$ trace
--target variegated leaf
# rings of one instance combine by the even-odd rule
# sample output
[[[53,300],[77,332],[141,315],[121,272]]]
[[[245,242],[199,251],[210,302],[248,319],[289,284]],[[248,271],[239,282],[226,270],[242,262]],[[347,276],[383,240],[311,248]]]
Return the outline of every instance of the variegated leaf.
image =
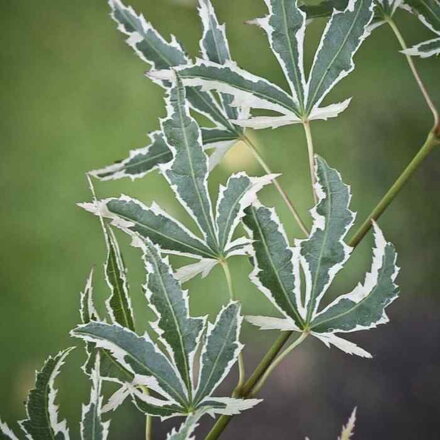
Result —
[[[220,246],[221,249],[226,249],[227,244],[231,242],[233,234],[236,228],[244,214],[244,210],[256,200],[257,194],[264,186],[272,182],[278,175],[268,175],[261,177],[250,177],[242,172],[231,176],[225,186],[220,188],[216,211],[216,220],[218,231]]]
[[[113,323],[117,323],[131,330],[134,330],[134,318],[128,289],[128,285],[126,277],[126,268],[124,264],[117,240],[112,230],[104,225],[104,232],[107,244],[108,251],[107,260],[105,264],[105,277],[108,285],[111,291],[111,295],[106,302],[107,310]]]
[[[81,428],[81,440],[106,440],[108,437],[108,431],[110,423],[109,421],[105,422],[102,421],[102,410],[103,398],[101,395],[101,389],[102,383],[100,375],[100,357],[97,355],[94,368],[91,374],[92,384],[89,405],[83,405],[82,411]]]
[[[196,403],[200,403],[205,397],[211,395],[229,372],[235,362],[237,361],[238,355],[242,348],[242,346],[239,341],[239,336],[242,320],[239,303],[232,302],[220,311],[214,324],[210,324],[201,355],[201,366],[199,374],[197,389],[194,400]]]
[[[80,314],[82,323],[86,323],[95,320],[100,320],[94,304],[93,295],[93,281],[94,269],[92,268],[87,279],[85,287],[83,291],[80,296]]]
[[[203,27],[203,35],[200,41],[200,45],[203,57],[203,58],[218,64],[223,64],[231,60],[228,42],[226,36],[224,25],[220,25],[217,18],[213,7],[210,0],[199,0],[199,13]],[[230,120],[236,120],[239,114],[238,109],[230,105],[232,99],[231,95],[225,94],[221,94],[222,104],[226,114]]]
[[[227,397],[209,397],[200,403],[200,407],[207,408],[207,412],[212,416],[215,416],[216,414],[225,415],[229,415],[229,416],[241,414],[242,412],[252,408],[262,401],[262,399],[242,399]]]
[[[202,409],[197,411],[193,414],[187,417],[186,419],[178,429],[173,429],[167,436],[166,440],[195,440],[195,437],[192,436],[194,432],[198,425],[200,419],[207,411],[204,409]]]
[[[374,224],[375,245],[374,256],[371,270],[367,275],[363,284],[359,284],[351,293],[339,297],[315,317],[311,325],[312,331],[328,333],[336,331],[341,332],[349,332],[373,328],[380,324],[389,322],[384,309],[398,297],[398,289],[394,282],[398,273],[396,262],[397,255],[393,245],[387,242],[378,226]]]
[[[269,15],[262,19],[258,20],[258,24],[264,29],[268,36],[271,48],[283,70],[291,90],[292,96],[297,108],[297,112],[302,114],[304,109],[304,101],[305,79],[303,53],[303,49],[306,21],[306,14],[298,8],[295,0],[264,0],[269,11]]]
[[[423,24],[435,33],[440,35],[440,2],[437,0],[404,0],[401,6],[406,9],[415,14]]]
[[[66,421],[59,421],[58,408],[55,402],[57,391],[54,387],[54,382],[62,367],[67,356],[73,348],[70,348],[60,352],[55,356],[47,359],[42,369],[37,373],[36,377],[35,388],[30,391],[26,405],[27,418],[19,423],[29,438],[33,440],[45,440],[50,439],[61,440],[65,440],[69,439],[69,432],[67,426]]]
[[[301,262],[304,271],[306,284],[305,303],[307,311],[306,322],[310,323],[315,315],[321,299],[337,273],[341,270],[350,255],[351,249],[344,243],[344,239],[354,220],[355,215],[349,208],[351,196],[348,186],[343,183],[339,172],[329,167],[327,163],[320,157],[316,157],[316,174],[317,182],[315,190],[318,196],[318,202],[312,213],[314,221],[309,238],[299,241]]]
[[[134,375],[136,384],[146,386],[179,405],[185,405],[187,401],[187,394],[175,368],[170,362],[158,349],[146,334],[142,338],[133,332],[116,324],[111,325],[100,322],[91,322],[91,323],[79,326],[71,332],[73,336],[95,343],[97,347],[110,351],[112,355],[120,364]]]
[[[98,352],[100,355],[100,374],[103,379],[114,381],[117,380],[127,380],[131,381],[133,379],[133,375],[116,362],[107,351],[98,349],[94,345],[93,343],[87,342],[86,345],[87,359],[82,368],[87,375],[90,375],[95,365]],[[80,306],[81,322],[84,324],[94,321],[99,321],[100,319],[96,310],[93,299],[93,270],[91,270],[85,286],[84,290],[81,294],[81,308]]]
[[[311,19],[331,16],[334,10],[344,10],[347,6],[349,0],[324,0],[317,4],[304,4],[298,7],[307,14],[307,19]]]
[[[148,146],[130,151],[129,157],[123,160],[106,167],[92,171],[89,174],[103,181],[111,180],[115,180],[127,177],[133,180],[143,177],[150,172],[158,168],[160,164],[170,162],[173,156],[160,131],[156,131],[149,135],[150,142]],[[220,161],[228,149],[237,142],[237,135],[234,133],[223,128],[202,128],[202,139],[205,150],[214,150],[215,158],[210,156],[210,170],[212,170]],[[221,149],[226,149],[221,155],[215,153]]]
[[[246,320],[262,329],[271,330],[307,332],[319,339],[327,346],[332,345],[347,353],[369,358],[370,354],[355,344],[336,335],[336,333],[349,332],[373,328],[388,321],[384,309],[399,295],[395,280],[398,272],[394,247],[386,242],[378,226],[374,224],[376,244],[371,272],[367,274],[364,283],[357,286],[351,293],[341,296],[319,313],[319,304],[335,276],[343,267],[350,255],[352,249],[344,243],[344,239],[354,220],[354,215],[349,208],[351,195],[348,187],[342,181],[338,172],[328,166],[323,159],[316,157],[315,168],[318,203],[311,211],[314,221],[310,236],[306,239],[296,241],[295,247],[291,249],[283,231],[273,211],[257,204],[247,209],[244,223],[253,239],[254,256],[254,268],[250,278],[284,316],[283,318],[260,316],[247,316]],[[299,276],[302,269],[303,277]]]
[[[189,60],[182,47],[172,35],[171,42],[166,41],[149,22],[146,21],[142,14],[137,15],[132,8],[124,6],[120,0],[109,0],[113,18],[118,24],[118,29],[122,32],[128,35],[127,43],[132,47],[141,59],[151,65],[153,69],[168,69],[176,66],[189,64]],[[192,108],[219,124],[234,132],[234,128],[215,100],[210,94],[202,91],[198,88],[191,88],[187,90],[187,97],[190,102]],[[159,82],[164,85],[169,87],[169,83]]]
[[[162,128],[168,144],[173,154],[173,160],[161,168],[177,197],[188,212],[195,220],[204,236],[209,247],[214,251],[219,249],[216,229],[213,217],[211,202],[209,196],[207,183],[208,173],[208,158],[202,147],[201,133],[198,124],[190,115],[188,106],[185,99],[185,89],[178,78],[175,85],[170,89],[167,101],[167,118],[162,121]]]
[[[169,418],[177,416],[181,416],[186,413],[181,406],[177,405],[173,402],[165,401],[161,401],[146,394],[140,391],[135,389],[131,389],[132,400],[137,409],[143,413],[150,416],[155,417],[159,417],[163,420]]]
[[[161,132],[157,131],[149,134],[149,145],[143,148],[129,151],[129,157],[104,168],[93,171],[89,173],[100,180],[116,180],[124,177],[128,177],[133,180],[144,176],[156,168],[162,163],[168,163],[172,158],[172,154],[167,145]]]
[[[440,38],[436,38],[421,43],[410,48],[402,51],[404,54],[412,56],[418,56],[422,58],[425,58],[437,55],[440,55]]]
[[[338,440],[351,440],[354,433],[354,431],[356,420],[356,412],[357,408],[355,407],[353,410],[347,423],[344,427],[343,425],[342,431],[340,437],[338,437]]]
[[[96,215],[111,219],[113,225],[128,233],[150,238],[153,242],[157,244],[164,250],[173,253],[199,258],[216,258],[215,253],[210,249],[199,239],[181,224],[172,218],[155,204],[149,207],[136,200],[126,196],[121,196],[119,199],[113,198],[101,200],[96,203],[83,203],[79,205],[84,209]]]
[[[2,422],[0,418],[0,440],[18,440],[18,438],[15,434],[9,427],[6,423]]]
[[[204,320],[200,318],[193,318],[189,316],[188,294],[182,290],[178,282],[174,277],[167,259],[162,259],[159,249],[150,241],[146,240],[144,248],[144,259],[147,275],[147,282],[144,287],[150,305],[159,319],[153,326],[157,331],[161,340],[167,349],[175,364],[190,395],[193,391],[193,360],[195,351],[204,326]]]
[[[293,321],[298,330],[304,328],[304,318],[300,312],[300,304],[301,300],[300,293],[298,266],[294,260],[294,252],[290,247],[284,230],[273,209],[255,205],[246,209],[246,215],[243,220],[244,224],[249,231],[249,235],[253,241],[253,270],[250,276],[251,280],[259,289],[277,308],[284,316],[290,318],[289,321]]]
[[[234,99],[231,104],[236,107],[246,106],[251,108],[271,110],[280,113],[294,117],[298,116],[296,107],[291,97],[279,87],[263,78],[259,77],[237,67],[235,63],[229,62],[222,65],[202,60],[197,60],[197,62],[190,66],[179,67],[175,69],[185,85],[192,86],[201,86],[205,89],[212,90],[233,95]],[[146,75],[152,78],[172,81],[175,77],[175,73],[169,70],[163,71],[151,71]]]
[[[307,113],[311,112],[313,108],[317,108],[325,97],[336,84],[354,69],[353,57],[359,47],[368,34],[367,28],[373,17],[373,0],[350,0],[345,11],[334,11],[326,27],[314,59],[307,85]]]

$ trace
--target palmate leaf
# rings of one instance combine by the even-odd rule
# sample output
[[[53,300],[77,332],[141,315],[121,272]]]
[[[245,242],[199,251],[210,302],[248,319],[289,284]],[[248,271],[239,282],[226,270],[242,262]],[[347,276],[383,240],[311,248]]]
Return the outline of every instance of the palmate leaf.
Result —
[[[101,368],[100,367],[100,358],[98,354],[96,358],[95,365],[91,375],[92,383],[90,401],[87,405],[83,405],[82,411],[81,428],[81,440],[106,440],[108,437],[108,433],[110,422],[102,422],[102,408],[103,398],[101,395],[101,387],[102,383],[100,375]]]
[[[118,25],[118,29],[129,37],[126,42],[132,47],[142,60],[148,63],[154,69],[166,69],[186,64],[190,62],[184,50],[174,37],[169,42],[159,34],[155,28],[140,14],[136,14],[132,8],[124,6],[120,0],[109,0],[113,18]],[[214,150],[213,157],[210,161],[210,169],[214,168],[230,148],[235,144],[242,134],[242,128],[230,122],[246,114],[246,109],[238,109],[230,105],[231,96],[221,95],[222,106],[219,106],[213,95],[194,87],[187,87],[186,92],[187,98],[192,109],[206,116],[217,125],[211,129],[207,128],[202,130],[204,148]],[[125,159],[109,166],[90,172],[94,176],[102,180],[112,180],[127,177],[134,179],[142,177],[154,170],[162,163],[167,163],[172,159],[172,155],[160,131],[155,131],[149,135],[150,141],[146,147],[130,151],[129,156]],[[226,38],[224,26],[219,25],[215,12],[209,0],[201,0],[199,12],[203,26],[203,35],[200,43],[203,56],[220,64],[230,59],[228,43]],[[168,81],[159,81],[159,84],[167,88],[171,85]]]
[[[148,238],[160,246],[163,251],[186,256],[200,260],[197,264],[188,266],[178,272],[182,280],[186,280],[200,273],[207,274],[218,261],[231,256],[246,253],[248,242],[243,240],[233,241],[233,235],[245,208],[256,199],[256,195],[263,187],[271,182],[277,175],[271,175],[255,178],[250,177],[243,173],[234,174],[228,181],[226,187],[220,187],[216,213],[214,214],[207,184],[209,173],[208,157],[204,151],[201,141],[201,131],[194,119],[189,114],[189,109],[185,99],[185,89],[179,81],[170,89],[167,104],[168,117],[162,121],[163,133],[174,158],[168,163],[161,165],[161,169],[183,207],[195,221],[203,238],[198,238],[180,223],[172,218],[156,205],[148,207],[136,200],[123,196],[118,199],[107,199],[91,203],[79,204],[85,209],[99,216],[111,219],[113,225],[121,229],[135,238],[134,244],[138,243],[138,237]]]
[[[189,315],[187,300],[187,293],[183,291],[174,277],[167,260],[161,258],[159,249],[149,241],[142,245],[148,278],[145,288],[150,306],[159,319],[151,326],[159,334],[159,340],[165,351],[146,334],[142,337],[117,324],[108,324],[101,322],[92,322],[78,327],[72,331],[72,335],[109,352],[118,363],[132,374],[132,380],[120,381],[122,385],[105,407],[106,411],[114,409],[121,404],[124,399],[130,396],[138,409],[147,414],[164,418],[180,415],[189,415],[200,409],[211,414],[234,414],[252,407],[260,401],[253,399],[247,400],[212,397],[212,395],[219,384],[229,372],[236,361],[242,347],[239,341],[239,333],[242,320],[237,303],[231,303],[222,309],[213,325],[209,324],[208,333],[201,349],[200,370],[198,381],[194,382],[194,354],[198,348],[205,320],[201,318],[194,318]],[[155,395],[145,394],[139,387],[148,387]]]
[[[238,318],[238,306],[234,303],[224,309],[220,314],[211,330],[209,340],[205,343],[203,351],[202,368],[204,372],[199,378],[197,395],[193,398],[189,398],[183,387],[183,382],[178,378],[177,367],[173,368],[164,355],[160,354],[158,347],[151,349],[153,345],[147,336],[139,337],[130,331],[119,326],[102,323],[91,323],[87,325],[78,327],[72,331],[72,335],[94,343],[110,351],[117,360],[134,374],[134,381],[125,383],[118,393],[117,403],[107,405],[106,410],[113,409],[122,403],[124,398],[130,395],[138,409],[147,414],[164,418],[188,414],[200,408],[204,409],[211,414],[236,414],[257,404],[261,400],[253,399],[246,400],[210,397],[215,389],[228,373],[236,361],[241,346],[238,341],[237,323],[241,323],[241,318]],[[160,399],[141,392],[136,386],[146,386],[158,394]],[[203,361],[207,361],[207,367],[203,365]]]
[[[308,78],[305,77],[303,59],[303,44],[306,22],[306,15],[293,0],[265,0],[269,13],[266,17],[249,22],[260,26],[267,34],[271,48],[280,64],[291,90],[290,95],[277,86],[262,78],[240,69],[230,61],[222,65],[199,59],[194,65],[178,66],[175,70],[182,79],[185,86],[200,86],[205,90],[227,93],[233,96],[232,105],[275,111],[282,115],[239,119],[237,123],[244,127],[262,128],[275,127],[316,119],[325,119],[336,116],[348,106],[350,100],[320,108],[322,101],[338,82],[350,73],[354,69],[353,57],[368,34],[368,27],[373,17],[373,0],[350,0],[344,10],[332,9],[332,14],[322,37]],[[171,81],[175,75],[175,71],[167,70],[149,72],[148,76],[156,80]]]
[[[27,418],[19,423],[28,437],[33,440],[45,440],[50,439],[61,440],[65,440],[69,439],[69,432],[65,421],[58,421],[58,408],[55,402],[57,392],[54,386],[54,382],[66,358],[72,349],[70,348],[60,352],[55,356],[47,359],[42,369],[37,373],[36,378],[35,388],[30,391],[26,405]]]
[[[348,353],[370,358],[369,353],[335,334],[370,329],[388,321],[384,309],[397,298],[398,289],[394,282],[398,272],[396,264],[396,253],[392,244],[386,242],[378,226],[374,224],[375,247],[371,271],[366,276],[364,283],[359,285],[350,293],[339,297],[321,311],[319,305],[337,273],[341,270],[348,259],[352,249],[344,243],[344,239],[354,220],[354,214],[349,210],[350,192],[337,171],[329,167],[323,159],[316,157],[316,171],[318,202],[312,211],[313,225],[309,238],[302,240],[297,240],[294,249],[289,246],[284,230],[273,210],[255,204],[246,210],[246,215],[243,221],[253,240],[253,250],[254,269],[250,277],[256,286],[263,292],[282,314],[283,318],[258,316],[247,317],[248,321],[264,329],[290,330],[309,333],[328,345],[333,345]]]
[[[49,357],[41,370],[37,372],[35,386],[29,393],[26,405],[27,419],[18,422],[28,440],[70,440],[69,432],[66,421],[59,421],[58,407],[55,403],[57,391],[54,387],[54,382],[68,355],[74,347],[59,352],[55,357]],[[80,429],[80,440],[106,440],[108,436],[109,421],[103,423],[102,418],[103,409],[102,405],[103,401],[101,393],[100,357],[97,353],[91,375],[92,384],[89,404],[83,405]],[[18,438],[7,425],[0,420],[0,439],[11,440],[18,440]]]
[[[185,405],[187,401],[187,394],[184,390],[184,386],[175,368],[147,335],[140,337],[133,332],[117,324],[108,324],[101,322],[93,322],[80,326],[72,331],[72,336],[78,337],[88,342],[92,342],[98,347],[109,351],[118,362],[135,376],[136,385],[143,385],[161,394],[174,403]]]

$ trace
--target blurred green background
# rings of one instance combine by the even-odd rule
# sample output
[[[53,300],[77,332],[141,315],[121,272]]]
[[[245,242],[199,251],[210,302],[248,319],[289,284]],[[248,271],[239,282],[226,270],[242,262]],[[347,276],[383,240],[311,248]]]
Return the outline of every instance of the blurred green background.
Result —
[[[96,292],[101,301],[107,293],[101,276],[105,250],[97,219],[77,208],[75,203],[91,199],[83,173],[125,157],[129,149],[145,146],[147,133],[158,128],[158,118],[164,117],[163,91],[143,76],[147,66],[133,54],[109,17],[106,1],[30,0],[1,0],[1,96],[2,100],[0,182],[2,198],[1,230],[0,415],[9,422],[24,416],[23,399],[45,357],[77,342],[68,337],[69,330],[79,322],[78,296],[92,264],[98,268]],[[396,243],[399,253],[401,297],[390,309],[391,324],[370,332],[349,337],[376,355],[373,360],[357,359],[308,341],[270,380],[262,396],[268,399],[253,412],[235,420],[225,438],[259,438],[296,439],[309,435],[313,439],[336,438],[338,429],[356,404],[359,408],[358,438],[362,439],[383,438],[393,439],[438,438],[440,394],[439,316],[438,277],[439,153],[435,150],[380,221],[388,239]],[[422,144],[431,124],[431,117],[389,27],[382,26],[368,39],[356,57],[357,69],[334,90],[330,103],[353,95],[351,107],[337,119],[313,124],[316,149],[330,164],[338,168],[353,190],[353,207],[357,212],[361,222]],[[282,74],[269,49],[264,36],[257,28],[243,25],[245,20],[265,14],[263,0],[212,0],[221,20],[226,23],[233,56],[240,66],[284,85]],[[306,218],[311,202],[305,142],[301,127],[294,126],[251,133],[274,171],[283,173],[281,181]],[[130,0],[164,34],[174,33],[192,56],[197,55],[200,29],[194,0]],[[187,223],[191,223],[162,178],[155,172],[140,181],[96,182],[98,197],[127,193],[146,202],[155,201]],[[59,380],[61,411],[77,432],[81,403],[87,400],[88,383],[78,368],[85,358],[82,348],[76,349]],[[217,268],[208,279],[189,282],[193,313],[215,313],[228,296],[221,271]],[[271,312],[270,306],[247,280],[250,267],[245,258],[233,260],[234,282],[246,313]],[[144,329],[147,317],[141,287],[144,276],[138,253],[123,235],[119,235],[129,267],[129,277],[140,329]],[[233,149],[213,175],[210,184],[213,193],[232,171],[246,169],[251,175],[262,172],[240,144]],[[352,288],[369,266],[371,237],[366,238],[333,289],[334,295]],[[128,404],[114,416],[111,438],[143,438],[143,418]],[[256,362],[276,335],[245,327],[243,335],[249,366]],[[412,44],[433,37],[416,19],[401,11],[396,17],[406,39]],[[440,104],[438,59],[415,60],[435,101]],[[266,188],[262,200],[277,207],[291,237],[301,237],[276,192]],[[318,20],[309,25],[306,56],[308,64],[325,22]],[[170,423],[155,427],[160,439]]]

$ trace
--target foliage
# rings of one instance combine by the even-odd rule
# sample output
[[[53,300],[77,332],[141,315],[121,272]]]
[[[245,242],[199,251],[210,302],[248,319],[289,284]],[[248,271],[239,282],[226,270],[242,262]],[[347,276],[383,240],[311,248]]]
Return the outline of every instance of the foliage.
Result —
[[[199,13],[203,29],[200,44],[202,58],[192,61],[173,35],[169,42],[141,15],[118,0],[109,0],[112,16],[138,56],[153,68],[146,75],[165,89],[167,117],[160,121],[160,128],[149,135],[149,145],[130,152],[126,159],[88,174],[100,180],[136,179],[158,169],[199,230],[198,236],[156,204],[149,206],[126,195],[97,201],[91,181],[93,201],[79,205],[99,217],[107,250],[103,273],[109,290],[104,316],[96,310],[93,288],[95,272],[91,270],[80,298],[80,323],[70,334],[84,343],[87,357],[83,369],[92,382],[89,404],[82,407],[81,439],[107,439],[110,423],[104,414],[117,409],[127,398],[148,418],[185,417],[183,424],[169,433],[168,440],[190,440],[203,415],[228,417],[253,407],[261,400],[252,398],[274,367],[309,335],[350,354],[371,358],[370,354],[338,334],[367,330],[389,321],[385,309],[398,297],[396,255],[393,244],[387,242],[373,215],[361,234],[363,238],[372,223],[375,241],[371,269],[351,292],[338,296],[326,306],[321,306],[337,274],[342,271],[356,244],[345,241],[356,217],[350,209],[351,193],[336,169],[330,167],[324,159],[314,154],[309,121],[335,117],[348,107],[350,101],[322,106],[328,95],[354,68],[354,56],[374,28],[392,20],[398,7],[408,10],[439,36],[438,1],[398,0],[326,0],[315,6],[298,5],[295,0],[264,0],[269,13],[263,18],[249,21],[265,31],[271,49],[283,71],[289,90],[239,68],[231,57],[224,25],[220,25],[210,0],[199,0]],[[276,181],[277,174],[269,173],[261,177],[250,177],[244,172],[231,175],[214,200],[208,190],[209,175],[230,148],[241,139],[250,145],[244,129],[274,128],[299,122],[305,126],[310,159],[315,205],[311,210],[312,226],[307,238],[295,239],[293,247],[274,209],[262,205],[256,197],[268,184]],[[247,316],[249,322],[261,328],[288,332],[284,343],[294,331],[302,335],[280,354],[281,344],[270,361],[245,383],[240,331],[242,323],[241,306],[235,299],[228,267],[230,256],[248,256],[252,266],[250,280],[277,309],[281,317]],[[49,358],[37,374],[35,387],[29,394],[26,419],[19,424],[27,439],[69,439],[68,423],[59,420],[54,382],[71,348]],[[224,268],[231,297],[211,323],[206,317],[191,315],[188,293],[181,284],[199,274],[206,277],[217,263]],[[125,263],[113,228],[123,230],[141,252],[147,278],[143,287],[147,308],[156,317],[143,335],[138,335]],[[304,64],[304,40],[309,20],[329,17],[308,73]],[[215,392],[237,363],[240,382],[231,397],[218,397]],[[438,38],[402,51],[407,55],[428,56],[439,52]],[[183,255],[197,261],[177,269],[171,266],[167,254]],[[354,431],[355,411],[339,437],[348,440]],[[104,405],[103,383],[116,383],[117,389]],[[4,422],[0,422],[1,438],[18,438]],[[207,116],[213,125],[201,128],[192,114]],[[239,235],[241,223],[248,236]],[[209,439],[219,437],[222,426]],[[438,135],[430,133],[431,138],[438,143]],[[255,154],[267,172],[268,166]],[[262,109],[266,115],[254,114]]]

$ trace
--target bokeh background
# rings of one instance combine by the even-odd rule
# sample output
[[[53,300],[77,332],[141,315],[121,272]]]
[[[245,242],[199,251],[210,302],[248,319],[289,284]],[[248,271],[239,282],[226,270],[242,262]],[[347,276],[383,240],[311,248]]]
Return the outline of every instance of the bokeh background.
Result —
[[[77,208],[75,203],[91,199],[83,173],[125,157],[130,149],[146,145],[146,133],[158,128],[158,118],[164,117],[163,91],[142,76],[147,66],[131,52],[109,17],[105,0],[1,0],[0,28],[1,98],[2,102],[0,180],[2,203],[0,222],[1,257],[0,272],[0,415],[8,422],[24,417],[24,397],[45,357],[68,345],[80,345],[67,334],[79,321],[78,296],[91,265],[97,265],[97,296],[102,302],[107,294],[102,274],[105,249],[97,219]],[[224,439],[302,439],[308,434],[312,440],[334,439],[354,406],[358,407],[357,439],[439,439],[440,377],[440,305],[438,281],[439,152],[435,150],[379,222],[389,239],[396,243],[399,253],[401,297],[390,309],[391,324],[349,338],[375,354],[373,361],[354,358],[310,340],[299,348],[270,379],[261,395],[267,399],[254,410],[234,420]],[[384,25],[369,38],[356,57],[357,69],[331,93],[332,102],[353,95],[349,109],[335,120],[313,123],[316,150],[338,169],[354,191],[353,206],[361,222],[419,148],[431,124],[431,118],[390,29]],[[283,85],[283,77],[262,33],[242,22],[266,13],[262,0],[213,0],[221,20],[226,22],[233,55],[241,66]],[[301,127],[292,127],[251,133],[272,168],[283,175],[281,180],[307,220],[311,201],[305,142]],[[193,56],[197,55],[200,29],[194,0],[131,0],[131,4],[166,35],[173,32]],[[162,178],[156,172],[139,181],[96,182],[99,197],[126,193],[147,202],[154,200],[186,223],[190,223]],[[84,360],[83,348],[75,350],[58,381],[61,414],[69,419],[76,439],[81,403],[87,400],[88,382],[78,368]],[[193,313],[215,313],[228,296],[221,271],[217,268],[208,279],[189,282]],[[245,313],[272,312],[271,307],[246,279],[251,267],[244,258],[233,261],[234,282]],[[129,278],[141,332],[148,319],[141,287],[144,276],[138,253],[123,236],[119,235],[129,267]],[[231,172],[245,169],[251,174],[262,173],[243,146],[237,145],[213,174],[210,184],[214,194]],[[369,267],[371,236],[359,246],[344,273],[337,280],[331,294],[343,293],[352,288]],[[113,417],[111,439],[143,439],[143,418],[128,403]],[[276,335],[257,331],[246,324],[241,338],[246,344],[245,354],[249,367],[257,362]],[[432,35],[406,12],[398,12],[397,20],[408,43],[418,43]],[[440,104],[438,59],[415,60],[435,101]],[[276,206],[291,238],[301,236],[274,190],[264,190],[263,202]],[[308,64],[325,22],[318,20],[308,27],[307,52]],[[156,438],[161,439],[173,423],[155,424]],[[201,437],[212,422],[206,419],[199,431]],[[227,393],[231,384],[222,386]]]

